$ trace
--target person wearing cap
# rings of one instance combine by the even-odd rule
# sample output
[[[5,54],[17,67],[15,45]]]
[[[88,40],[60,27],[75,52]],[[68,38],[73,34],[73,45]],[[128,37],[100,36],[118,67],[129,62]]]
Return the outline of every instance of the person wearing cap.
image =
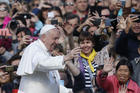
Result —
[[[57,70],[62,69],[64,69],[65,65],[65,62],[72,59],[78,56],[76,55],[80,53],[80,49],[79,47],[72,50],[69,54],[61,56],[52,56],[51,53],[55,46],[59,43],[58,40],[60,36],[60,30],[56,27],[52,25],[45,25],[41,30],[40,32],[39,39],[30,44],[26,49],[25,49],[18,67],[17,74],[21,76],[22,77],[21,80],[19,89],[18,93],[59,93],[59,84],[58,82],[60,78]]]

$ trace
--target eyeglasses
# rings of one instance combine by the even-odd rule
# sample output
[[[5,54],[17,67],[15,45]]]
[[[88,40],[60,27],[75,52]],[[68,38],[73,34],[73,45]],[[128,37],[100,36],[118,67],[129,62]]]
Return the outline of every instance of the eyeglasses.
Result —
[[[110,17],[110,15],[102,15],[102,17]]]
[[[7,9],[5,8],[0,8],[0,11],[4,12],[2,11],[7,11]]]
[[[67,2],[66,1],[65,6],[74,6],[74,3],[72,2]]]
[[[32,4],[32,6],[37,7],[40,5],[38,4]]]

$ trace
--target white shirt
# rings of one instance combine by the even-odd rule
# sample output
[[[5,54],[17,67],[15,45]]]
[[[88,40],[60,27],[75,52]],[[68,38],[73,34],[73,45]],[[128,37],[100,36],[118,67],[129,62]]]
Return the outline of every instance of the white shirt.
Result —
[[[63,56],[57,56],[55,57],[51,56],[47,49],[41,40],[38,39],[38,40],[29,45],[25,50],[21,59],[17,72],[18,75],[22,76],[18,93],[59,93],[59,88],[58,81],[60,78],[57,70],[60,69],[64,69],[65,65],[63,63]]]

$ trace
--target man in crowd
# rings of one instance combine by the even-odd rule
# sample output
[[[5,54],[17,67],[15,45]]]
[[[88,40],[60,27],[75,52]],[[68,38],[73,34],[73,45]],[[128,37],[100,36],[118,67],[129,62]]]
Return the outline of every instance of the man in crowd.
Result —
[[[65,65],[65,62],[72,59],[78,56],[76,55],[80,53],[80,49],[79,47],[72,50],[69,54],[62,56],[51,56],[51,53],[55,47],[59,42],[58,42],[60,35],[60,30],[56,27],[52,25],[46,25],[41,29],[40,34],[40,38],[36,41],[30,44],[25,50],[21,59],[17,72],[18,75],[22,76],[18,93],[59,93],[59,83],[58,85],[59,78],[60,78],[57,70],[60,69],[64,69]]]

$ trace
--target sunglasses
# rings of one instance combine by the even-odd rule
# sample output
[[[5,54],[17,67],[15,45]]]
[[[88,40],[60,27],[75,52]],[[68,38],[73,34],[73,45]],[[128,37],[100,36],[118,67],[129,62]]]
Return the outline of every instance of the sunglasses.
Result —
[[[74,3],[72,2],[69,2],[65,3],[65,6],[74,6]]]
[[[0,8],[0,11],[7,11],[7,9],[5,8]]]
[[[34,6],[38,7],[40,5],[38,4],[32,4],[32,6]]]
[[[103,16],[106,17],[110,17],[110,15],[102,15],[103,18]]]

